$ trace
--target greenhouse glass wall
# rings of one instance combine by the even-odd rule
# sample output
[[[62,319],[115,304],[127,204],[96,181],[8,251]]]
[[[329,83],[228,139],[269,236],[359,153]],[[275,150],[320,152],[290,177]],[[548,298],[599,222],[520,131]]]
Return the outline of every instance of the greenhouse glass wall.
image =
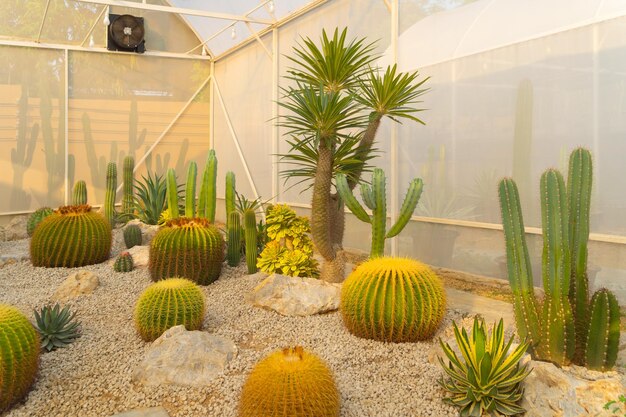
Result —
[[[511,175],[519,186],[536,281],[540,279],[541,228],[539,177],[548,166],[566,170],[568,153],[578,145],[591,149],[594,159],[594,185],[591,211],[590,274],[592,286],[613,288],[622,303],[626,300],[626,198],[620,183],[626,175],[625,108],[626,5],[620,0],[539,1],[487,0],[274,1],[251,1],[213,2],[204,16],[207,2],[196,0],[128,1],[10,0],[0,3],[0,53],[5,64],[0,71],[0,168],[2,172],[0,210],[4,224],[13,216],[68,202],[73,182],[85,179],[93,206],[104,202],[106,164],[112,160],[120,166],[125,155],[135,155],[137,176],[150,172],[164,173],[170,167],[184,173],[192,160],[202,164],[210,147],[219,154],[218,178],[233,170],[238,178],[238,191],[246,195],[286,203],[308,214],[311,192],[282,178],[279,154],[288,152],[284,129],[276,126],[276,117],[286,111],[278,105],[291,63],[287,57],[304,37],[317,39],[321,29],[349,28],[349,35],[376,40],[377,65],[397,63],[400,71],[417,71],[428,80],[420,117],[426,124],[383,122],[377,141],[378,155],[373,164],[387,171],[390,222],[396,217],[408,182],[417,176],[424,180],[424,193],[406,231],[387,242],[387,253],[415,257],[430,264],[496,278],[506,278],[506,260],[497,193],[498,179]],[[106,51],[105,13],[132,14],[146,19],[146,54]],[[370,227],[349,214],[345,247],[368,250]],[[150,6],[201,11],[193,15],[166,12]],[[224,197],[223,181],[218,182],[218,197]],[[249,21],[224,18],[235,15],[248,17]]]

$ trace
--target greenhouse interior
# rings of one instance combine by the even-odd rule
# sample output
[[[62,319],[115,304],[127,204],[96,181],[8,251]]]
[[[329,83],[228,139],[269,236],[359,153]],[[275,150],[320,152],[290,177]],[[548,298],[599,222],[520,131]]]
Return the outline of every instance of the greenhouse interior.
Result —
[[[337,417],[626,416],[626,192],[626,4],[625,0],[5,0],[0,3],[0,171],[0,310],[0,416],[117,417]]]

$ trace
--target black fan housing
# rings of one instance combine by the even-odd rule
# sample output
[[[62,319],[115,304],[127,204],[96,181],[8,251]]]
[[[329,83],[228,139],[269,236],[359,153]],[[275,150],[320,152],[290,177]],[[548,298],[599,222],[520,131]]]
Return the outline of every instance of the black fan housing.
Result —
[[[141,53],[145,52],[145,41],[144,37],[145,31],[143,18],[130,15],[123,15],[109,14],[110,23],[108,27],[107,46],[107,50],[118,51],[123,51]]]

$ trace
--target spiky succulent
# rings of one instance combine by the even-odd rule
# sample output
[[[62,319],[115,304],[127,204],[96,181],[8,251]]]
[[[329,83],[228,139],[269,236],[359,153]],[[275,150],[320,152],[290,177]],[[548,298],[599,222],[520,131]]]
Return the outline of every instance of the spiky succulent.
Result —
[[[481,417],[485,411],[493,416],[502,415],[509,416],[524,413],[524,409],[518,405],[523,395],[522,382],[530,372],[526,365],[520,365],[520,360],[528,347],[528,343],[523,343],[511,350],[513,337],[504,343],[504,326],[501,318],[489,336],[486,330],[484,320],[475,318],[471,335],[470,337],[464,328],[460,330],[453,322],[456,341],[461,354],[460,359],[449,344],[440,340],[441,347],[449,360],[447,366],[440,357],[439,362],[449,378],[440,381],[440,385],[451,394],[443,401],[460,408],[460,417]]]
[[[142,244],[142,234],[141,229],[138,225],[132,224],[124,228],[123,234],[125,245],[128,249]]]
[[[80,326],[80,322],[75,319],[76,312],[71,312],[69,306],[65,306],[62,310],[58,303],[53,306],[45,306],[39,311],[35,310],[34,313],[36,321],[36,328],[41,336],[41,346],[48,351],[50,351],[67,346],[81,336]]]
[[[134,264],[132,256],[129,252],[122,252],[116,259],[114,263],[114,272],[131,272],[134,268]]]
[[[54,212],[51,208],[47,207],[43,207],[38,209],[33,213],[29,217],[27,223],[27,232],[28,236],[32,236],[36,227],[41,221]]]

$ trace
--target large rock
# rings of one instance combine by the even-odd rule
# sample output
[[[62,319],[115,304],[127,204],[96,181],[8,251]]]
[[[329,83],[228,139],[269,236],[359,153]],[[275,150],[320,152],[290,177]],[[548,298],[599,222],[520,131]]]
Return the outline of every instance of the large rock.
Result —
[[[131,225],[136,225],[140,227],[142,234],[142,245],[149,245],[150,241],[154,238],[159,229],[159,225],[152,225],[146,224],[142,222],[138,219],[133,219],[126,224],[123,229],[124,229]]]
[[[68,275],[52,297],[53,300],[58,301],[62,301],[77,297],[81,295],[87,295],[92,293],[99,285],[99,280],[97,276],[91,272],[86,270],[82,270]]]
[[[604,416],[608,413],[602,408],[609,400],[616,400],[625,391],[618,373],[612,372],[600,373],[576,366],[558,368],[553,364],[545,362],[531,361],[532,372],[525,380],[525,394],[521,405],[527,410],[526,417],[543,417],[547,416],[562,417],[578,417]]]
[[[13,217],[9,224],[4,227],[4,235],[5,240],[9,241],[21,239],[24,239],[28,237],[27,231],[27,227],[28,215],[21,215]]]
[[[312,278],[292,277],[277,274],[273,274],[261,282],[248,297],[248,301],[255,306],[273,310],[285,316],[305,316],[339,309],[341,284],[329,283]]]
[[[148,408],[141,408],[123,412],[114,415],[111,417],[169,417],[167,410],[162,407],[152,407]]]
[[[147,385],[177,385],[202,387],[224,371],[226,365],[237,355],[237,349],[234,343],[228,339],[201,331],[187,331],[184,326],[180,325],[171,328],[158,338],[149,348],[144,359],[134,371],[132,381]]]

